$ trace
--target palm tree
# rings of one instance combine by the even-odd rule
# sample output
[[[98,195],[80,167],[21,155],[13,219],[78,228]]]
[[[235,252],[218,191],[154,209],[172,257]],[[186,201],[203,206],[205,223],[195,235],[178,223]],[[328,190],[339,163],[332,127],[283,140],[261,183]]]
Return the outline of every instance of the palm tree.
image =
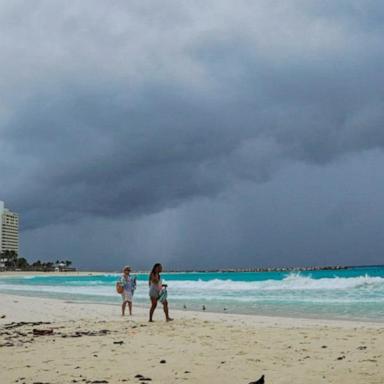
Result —
[[[8,268],[15,268],[17,260],[17,252],[16,252],[12,250],[6,250],[2,252],[1,256],[4,260],[5,258],[5,267]]]
[[[36,269],[40,270],[42,266],[42,264],[40,260],[38,260],[32,264],[32,268],[33,267]]]
[[[25,258],[21,257],[16,260],[16,267],[22,269],[27,269],[29,267],[29,263],[28,262]]]

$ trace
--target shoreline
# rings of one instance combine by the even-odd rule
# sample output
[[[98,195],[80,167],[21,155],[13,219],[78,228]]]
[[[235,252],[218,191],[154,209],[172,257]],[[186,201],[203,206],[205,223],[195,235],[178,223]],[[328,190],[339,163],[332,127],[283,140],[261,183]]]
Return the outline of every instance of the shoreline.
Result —
[[[25,276],[29,277],[30,276],[95,276],[102,275],[115,274],[115,272],[105,272],[83,271],[78,271],[62,272],[56,271],[58,272],[52,271],[47,272],[41,271],[0,271],[0,277],[10,277],[21,276],[19,277]],[[117,275],[120,272],[116,272]]]
[[[336,319],[282,316],[230,313],[173,309],[170,304],[170,311],[178,317],[185,318],[199,318],[216,322],[234,323],[239,322],[257,324],[271,323],[281,326],[292,326],[293,324],[303,326],[314,326],[314,327],[327,325],[337,327],[351,328],[358,327],[384,328],[384,322],[347,319]],[[69,306],[73,309],[73,313],[77,314],[77,311],[81,306],[83,314],[93,318],[93,311],[102,314],[108,319],[114,319],[119,318],[120,302],[116,303],[98,303],[86,301],[80,301],[55,298],[48,298],[4,293],[0,292],[0,301],[3,305],[0,309],[0,317],[5,312],[3,303],[7,303],[10,307],[9,314],[4,318],[13,321],[26,321],[21,319],[26,314],[19,314],[16,308],[20,302],[24,306],[32,302],[37,305],[42,304],[47,305],[46,311],[50,307],[54,308],[63,306],[67,307]],[[137,312],[137,317],[144,321],[149,309],[149,302],[147,306],[134,303],[134,307]],[[64,315],[68,319],[76,319],[76,316],[68,315]],[[40,321],[35,319],[28,318],[28,321]],[[161,312],[160,305],[156,312]],[[9,305],[11,301],[17,306]],[[4,319],[0,319],[0,325],[2,324]],[[15,313],[14,317],[11,312]],[[115,310],[111,310],[114,306]],[[72,311],[67,312],[72,314]]]
[[[351,318],[343,318],[335,316],[318,316],[314,314],[308,315],[294,314],[290,313],[282,314],[260,313],[262,314],[241,312],[225,312],[218,310],[207,309],[203,311],[194,309],[188,309],[172,308],[172,300],[171,305],[172,311],[182,314],[193,314],[202,315],[207,314],[215,316],[236,316],[253,318],[263,318],[272,320],[275,319],[279,320],[286,319],[296,321],[323,322],[357,324],[365,324],[375,326],[384,326],[384,319]],[[77,305],[104,306],[109,307],[119,305],[120,299],[114,302],[110,301],[95,301],[84,299],[57,297],[53,297],[48,294],[46,295],[36,296],[28,294],[23,294],[17,291],[13,292],[4,292],[0,291],[0,299],[2,295],[4,296],[17,297],[30,300],[43,300],[56,302],[56,301],[69,303]],[[134,302],[135,308],[145,309],[150,306],[140,302]]]

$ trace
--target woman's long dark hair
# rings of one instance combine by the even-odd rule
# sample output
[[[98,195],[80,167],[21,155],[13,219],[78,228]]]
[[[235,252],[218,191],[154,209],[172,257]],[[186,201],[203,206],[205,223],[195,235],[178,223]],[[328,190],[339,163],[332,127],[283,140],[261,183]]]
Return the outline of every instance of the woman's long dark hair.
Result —
[[[161,266],[161,263],[158,263],[154,264],[154,265],[149,275],[149,283],[151,282],[151,278],[153,274],[154,274],[156,269],[160,266]]]

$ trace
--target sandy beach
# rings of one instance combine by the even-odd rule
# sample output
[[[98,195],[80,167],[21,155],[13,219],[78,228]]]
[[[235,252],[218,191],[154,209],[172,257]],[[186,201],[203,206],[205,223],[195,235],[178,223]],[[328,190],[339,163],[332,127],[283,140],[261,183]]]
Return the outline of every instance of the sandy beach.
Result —
[[[384,324],[318,320],[314,320],[173,311],[174,322],[165,323],[161,309],[156,310],[154,323],[147,323],[147,309],[134,307],[134,316],[121,318],[119,305],[88,304],[0,294],[0,357],[1,383],[58,383],[138,383],[142,382],[165,383],[248,383],[256,380],[264,374],[266,383],[276,384],[289,383],[384,383]]]

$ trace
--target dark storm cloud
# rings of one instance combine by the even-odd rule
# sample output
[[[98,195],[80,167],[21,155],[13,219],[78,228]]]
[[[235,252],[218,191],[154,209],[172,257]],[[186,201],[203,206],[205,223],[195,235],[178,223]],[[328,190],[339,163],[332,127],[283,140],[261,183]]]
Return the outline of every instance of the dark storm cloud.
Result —
[[[0,44],[3,60],[1,64],[0,161],[4,183],[1,189],[2,199],[10,201],[22,212],[24,228],[33,228],[60,222],[71,222],[87,216],[122,217],[154,213],[200,197],[215,197],[236,183],[246,180],[261,182],[268,180],[276,170],[292,160],[325,165],[343,155],[384,147],[383,50],[381,46],[384,33],[380,20],[384,7],[380,1],[323,1],[245,2],[207,1],[190,4],[170,1],[157,5],[147,1],[119,2],[55,2],[41,1],[2,3]]]

